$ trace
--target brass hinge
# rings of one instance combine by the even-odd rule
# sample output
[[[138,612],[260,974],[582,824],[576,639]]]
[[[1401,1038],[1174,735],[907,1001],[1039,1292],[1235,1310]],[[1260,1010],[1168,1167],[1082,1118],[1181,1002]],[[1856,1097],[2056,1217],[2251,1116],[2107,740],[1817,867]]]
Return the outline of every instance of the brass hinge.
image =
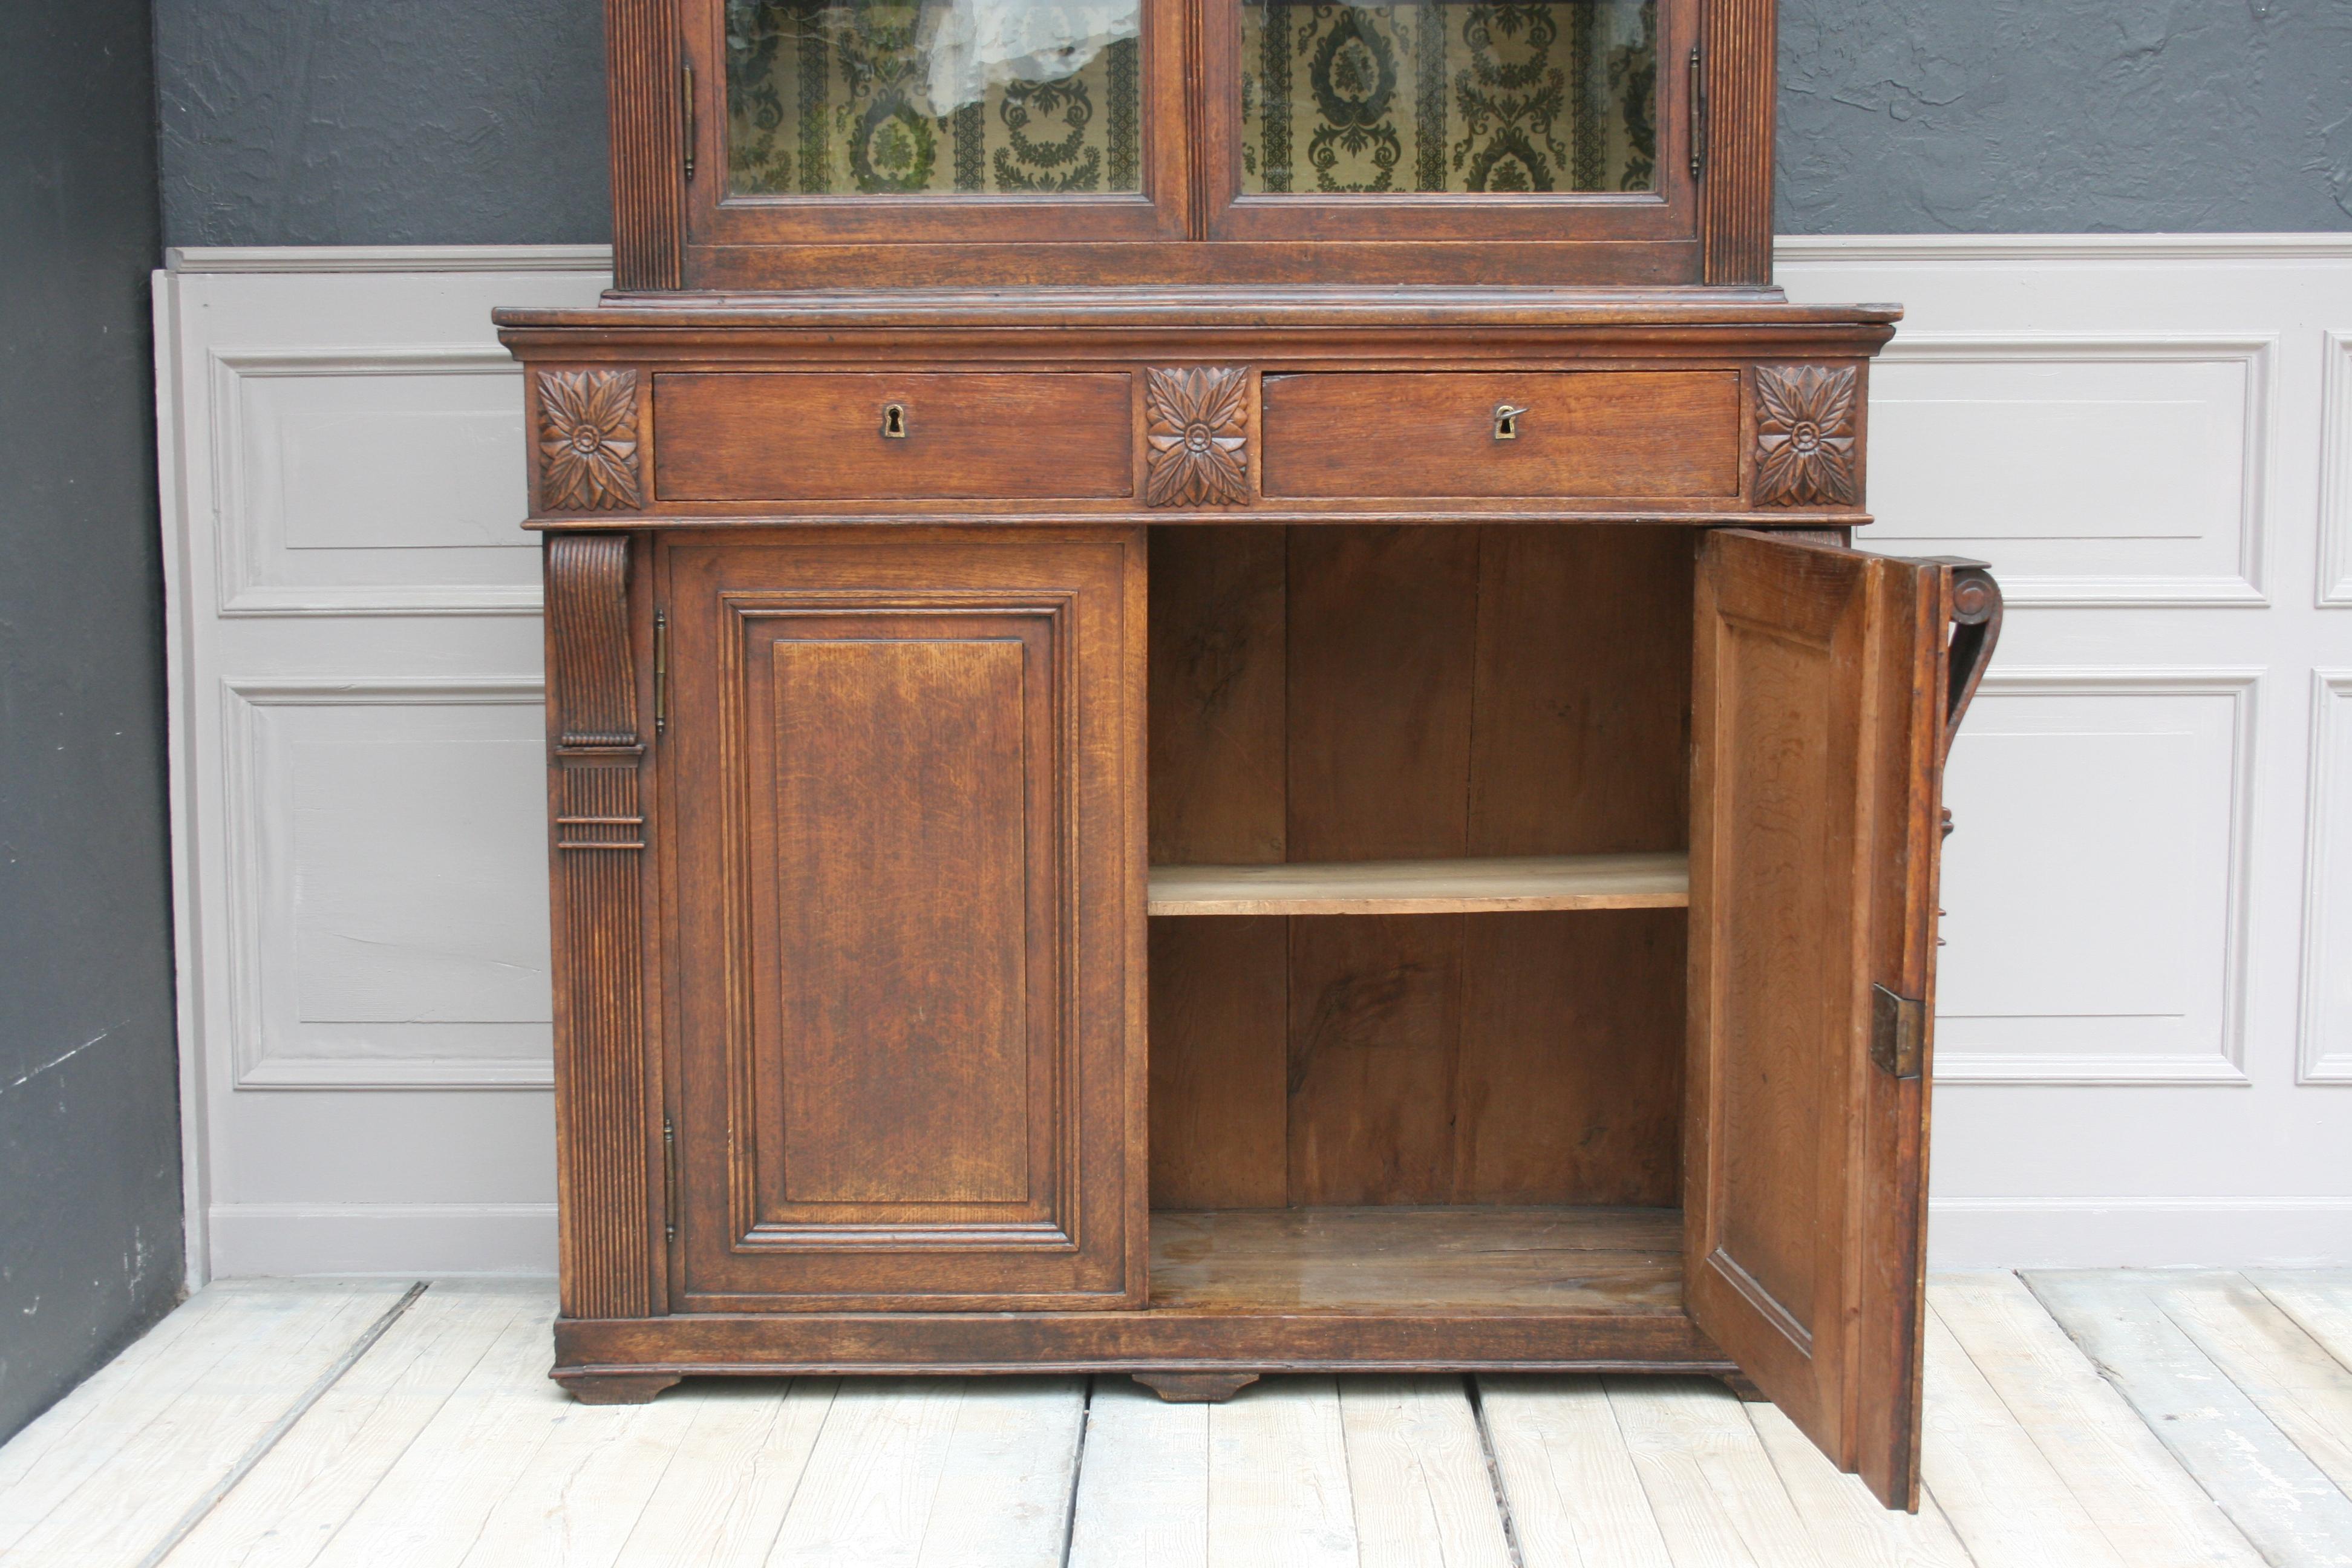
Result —
[[[665,1162],[665,1205],[666,1240],[675,1241],[677,1234],[676,1214],[677,1184],[676,1142],[673,1125],[670,1118],[666,1112],[663,1130]]]
[[[1923,1001],[1900,996],[1882,985],[1874,984],[1870,1056],[1879,1068],[1900,1079],[1916,1079],[1922,1076],[1927,1018]]]
[[[683,170],[685,179],[690,183],[695,176],[696,165],[696,143],[698,137],[698,115],[693,67],[689,63],[682,65]]]
[[[1695,45],[1688,57],[1689,150],[1689,169],[1694,181],[1701,178],[1704,171],[1707,126],[1706,102],[1703,69],[1703,50]]]
[[[654,710],[655,731],[657,738],[667,731],[667,611],[656,609],[654,622]]]

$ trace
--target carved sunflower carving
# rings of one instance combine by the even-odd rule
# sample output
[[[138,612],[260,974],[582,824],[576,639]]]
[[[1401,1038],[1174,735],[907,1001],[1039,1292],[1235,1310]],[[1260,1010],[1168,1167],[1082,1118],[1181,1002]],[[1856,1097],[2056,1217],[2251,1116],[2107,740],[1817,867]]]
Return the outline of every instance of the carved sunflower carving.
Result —
[[[1154,507],[1247,504],[1249,492],[1245,441],[1247,372],[1236,366],[1147,370],[1146,384],[1147,444],[1146,503]]]
[[[1857,375],[1852,367],[1819,366],[1762,367],[1757,370],[1758,428],[1756,500],[1759,505],[1852,505],[1859,500],[1854,464]]]
[[[621,369],[589,371],[542,371],[538,374],[541,495],[543,510],[635,510],[642,505],[638,476],[635,371]]]

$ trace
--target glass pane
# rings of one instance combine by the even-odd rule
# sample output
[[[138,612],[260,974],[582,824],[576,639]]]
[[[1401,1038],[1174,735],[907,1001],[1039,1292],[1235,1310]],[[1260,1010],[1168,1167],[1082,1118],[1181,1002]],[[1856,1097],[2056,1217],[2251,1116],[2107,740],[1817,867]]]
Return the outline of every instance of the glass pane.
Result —
[[[728,0],[729,184],[740,195],[934,195],[1140,191],[1139,0]]]
[[[1440,0],[1358,5],[1245,0],[1242,6],[1243,190],[1246,195],[1649,191],[1656,188],[1657,0],[1535,0],[1531,3]]]

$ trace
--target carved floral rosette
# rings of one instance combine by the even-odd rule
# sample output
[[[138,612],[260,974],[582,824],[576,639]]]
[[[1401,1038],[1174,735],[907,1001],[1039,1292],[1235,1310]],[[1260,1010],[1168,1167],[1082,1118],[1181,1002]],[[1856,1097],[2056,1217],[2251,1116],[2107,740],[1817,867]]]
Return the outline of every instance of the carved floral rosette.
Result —
[[[542,510],[635,510],[642,506],[638,458],[637,375],[634,369],[543,371],[537,373],[541,502]]]
[[[1858,376],[1851,366],[1760,366],[1756,370],[1757,437],[1755,499],[1757,505],[1854,505],[1860,494],[1855,468]]]
[[[1146,504],[1153,507],[1248,504],[1250,497],[1246,444],[1248,372],[1240,367],[1192,367],[1178,369],[1150,368],[1146,374]]]

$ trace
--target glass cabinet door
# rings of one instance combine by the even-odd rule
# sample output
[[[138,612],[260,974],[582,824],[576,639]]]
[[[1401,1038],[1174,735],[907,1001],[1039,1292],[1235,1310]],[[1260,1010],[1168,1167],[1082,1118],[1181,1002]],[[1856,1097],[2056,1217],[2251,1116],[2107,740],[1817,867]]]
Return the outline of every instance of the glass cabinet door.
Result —
[[[1349,5],[1302,0],[1201,0],[1209,9],[1212,123],[1208,171],[1217,238],[1482,239],[1662,238],[1689,231],[1692,191],[1686,128],[1667,106],[1681,100],[1695,27],[1691,0],[1390,0]]]
[[[1241,193],[1247,195],[1654,192],[1658,182],[1658,0],[1531,0],[1528,3],[1408,0],[1360,5],[1244,0],[1240,8]]]
[[[1166,240],[1183,236],[1183,114],[1154,109],[1181,96],[1183,0],[699,0],[689,7],[685,64],[701,86],[688,89],[700,122],[688,130],[697,165],[688,183],[688,245],[721,247],[874,243],[980,244]]]
[[[1141,0],[1081,0],[1074,5],[1002,0],[728,0],[726,48],[728,194],[737,196],[1140,194],[1141,190]]]

